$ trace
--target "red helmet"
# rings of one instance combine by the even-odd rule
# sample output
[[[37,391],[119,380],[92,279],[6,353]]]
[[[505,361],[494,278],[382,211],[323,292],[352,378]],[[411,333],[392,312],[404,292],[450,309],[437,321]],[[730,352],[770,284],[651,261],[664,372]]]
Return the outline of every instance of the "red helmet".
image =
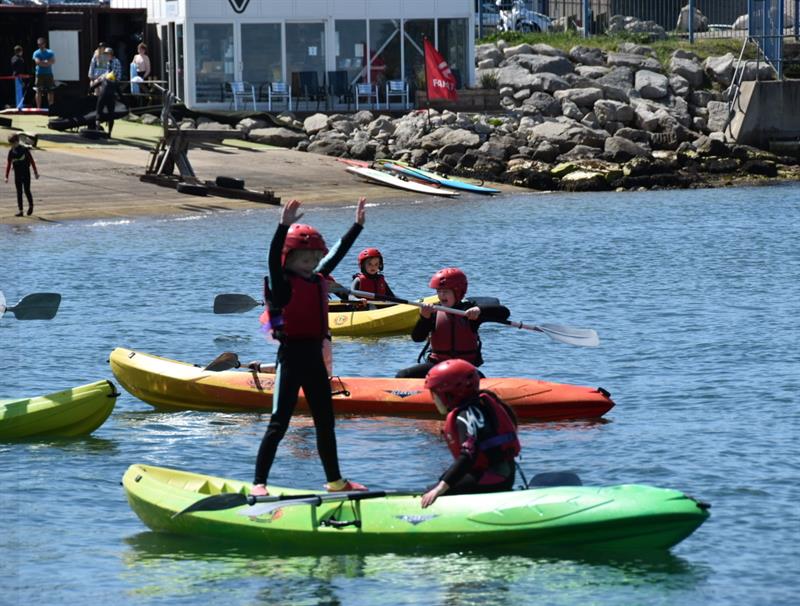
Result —
[[[290,226],[282,250],[282,262],[284,263],[289,252],[295,250],[318,250],[326,254],[328,249],[321,234],[314,228],[308,225],[295,223]]]
[[[359,253],[358,258],[359,266],[362,272],[364,271],[364,262],[370,258],[377,257],[379,260],[379,270],[383,271],[384,266],[383,259],[381,252],[376,248],[366,248]]]
[[[434,289],[449,289],[453,290],[457,301],[461,300],[467,292],[468,283],[467,276],[460,269],[453,267],[441,269],[434,274],[430,281],[429,286]]]
[[[465,360],[459,359],[451,359],[442,362],[431,368],[426,377],[424,386],[432,392],[435,399],[441,400],[447,409],[451,409],[470,397],[477,396],[479,392],[480,376],[475,366]]]

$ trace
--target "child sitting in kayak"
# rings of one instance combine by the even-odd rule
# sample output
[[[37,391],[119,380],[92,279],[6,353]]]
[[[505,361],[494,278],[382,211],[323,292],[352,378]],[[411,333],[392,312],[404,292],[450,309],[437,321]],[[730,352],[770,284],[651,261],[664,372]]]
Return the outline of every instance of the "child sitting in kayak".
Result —
[[[311,226],[294,223],[303,215],[299,211],[301,203],[296,200],[289,201],[282,210],[280,221],[269,250],[270,294],[268,320],[273,335],[280,343],[277,353],[273,411],[258,452],[251,495],[268,495],[267,480],[278,446],[286,431],[295,408],[301,386],[312,415],[317,435],[317,446],[327,480],[326,489],[331,492],[338,491],[367,490],[365,486],[342,478],[339,468],[331,392],[323,351],[325,343],[329,343],[328,316],[328,276],[345,255],[363,228],[366,200],[362,197],[358,202],[355,222],[329,253],[321,233]]]
[[[434,366],[427,375],[424,386],[431,391],[438,412],[446,416],[444,432],[448,446],[455,460],[440,478],[438,483],[422,496],[422,508],[430,507],[440,495],[474,494],[512,490],[515,477],[515,457],[520,453],[520,445],[516,431],[517,423],[516,417],[511,408],[490,391],[479,391],[480,376],[476,368],[468,362],[458,359],[451,359]]]
[[[428,341],[420,356],[420,360],[430,346],[430,353],[425,361],[401,370],[396,374],[396,378],[424,378],[430,369],[438,363],[450,359],[463,359],[477,367],[483,364],[481,352],[481,342],[477,332],[481,323],[489,321],[504,322],[511,313],[506,307],[499,304],[476,303],[469,300],[462,300],[466,293],[468,284],[467,276],[458,268],[451,267],[442,269],[435,273],[430,281],[429,286],[436,290],[440,302],[443,306],[465,311],[465,315],[461,316],[434,310],[432,305],[426,304],[420,310],[420,317],[412,331],[412,339],[416,342]]]
[[[373,293],[378,296],[386,296],[393,297],[395,296],[382,273],[384,266],[383,258],[381,252],[376,248],[366,248],[359,253],[358,260],[360,272],[353,275],[352,289]]]

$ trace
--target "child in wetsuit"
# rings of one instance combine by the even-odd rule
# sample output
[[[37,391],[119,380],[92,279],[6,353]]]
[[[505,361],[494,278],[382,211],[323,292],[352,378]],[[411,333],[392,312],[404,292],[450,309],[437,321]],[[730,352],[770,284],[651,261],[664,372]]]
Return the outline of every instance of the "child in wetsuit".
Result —
[[[397,371],[396,378],[424,378],[432,367],[445,360],[457,358],[465,360],[477,367],[483,364],[481,352],[481,342],[477,332],[481,323],[489,321],[503,322],[510,314],[509,310],[498,303],[494,304],[476,303],[469,300],[462,300],[466,293],[468,284],[466,275],[459,268],[449,267],[436,272],[429,283],[430,287],[436,289],[440,302],[443,306],[465,311],[467,315],[461,316],[433,310],[433,305],[424,305],[420,310],[420,317],[412,331],[412,339],[416,342],[429,341],[420,357],[430,348],[426,361]]]
[[[324,343],[330,338],[328,327],[328,276],[345,255],[362,229],[365,217],[365,197],[358,201],[355,223],[329,253],[321,234],[312,227],[295,223],[301,216],[299,200],[290,200],[283,209],[280,223],[272,240],[269,252],[270,289],[269,314],[273,335],[280,343],[277,354],[273,412],[258,452],[251,494],[258,496],[268,494],[266,483],[279,444],[287,429],[297,401],[299,389],[303,389],[315,425],[318,450],[327,479],[326,490],[331,491],[367,490],[363,485],[342,478],[339,468],[335,434],[331,389],[323,354]]]
[[[382,273],[384,266],[383,258],[381,252],[376,248],[366,248],[359,253],[358,260],[360,272],[353,276],[352,289],[372,293],[378,296],[386,296],[393,297],[395,296]]]
[[[90,88],[97,91],[96,115],[95,122],[95,128],[99,129],[101,119],[104,118],[107,124],[108,129],[107,134],[110,139],[115,120],[115,109],[117,97],[122,100],[121,95],[114,71],[109,71],[92,82]]]
[[[458,359],[451,359],[434,366],[427,375],[424,386],[430,391],[438,411],[446,416],[444,434],[450,450],[455,460],[440,478],[437,484],[429,489],[422,497],[421,506],[425,508],[433,504],[440,495],[472,494],[512,490],[515,477],[515,458],[520,452],[516,417],[510,407],[491,392],[479,390],[480,377],[476,368],[468,362]]]
[[[23,217],[23,190],[27,199],[28,203],[27,215],[32,215],[34,206],[30,188],[31,180],[30,169],[32,166],[36,179],[39,179],[39,175],[36,165],[28,148],[20,143],[20,138],[18,134],[13,134],[8,137],[8,141],[11,146],[7,159],[7,164],[5,172],[5,182],[7,183],[11,168],[13,166],[18,208],[19,212],[14,216]]]

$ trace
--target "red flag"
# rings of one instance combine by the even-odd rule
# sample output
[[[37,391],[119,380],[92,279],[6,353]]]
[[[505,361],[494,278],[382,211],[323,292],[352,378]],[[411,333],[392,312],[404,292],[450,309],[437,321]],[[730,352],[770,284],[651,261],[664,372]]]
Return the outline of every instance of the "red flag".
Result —
[[[443,99],[452,101],[456,101],[457,97],[456,90],[456,80],[446,61],[429,40],[425,37],[424,42],[424,48],[426,72],[427,84],[427,93],[429,101],[436,99]]]

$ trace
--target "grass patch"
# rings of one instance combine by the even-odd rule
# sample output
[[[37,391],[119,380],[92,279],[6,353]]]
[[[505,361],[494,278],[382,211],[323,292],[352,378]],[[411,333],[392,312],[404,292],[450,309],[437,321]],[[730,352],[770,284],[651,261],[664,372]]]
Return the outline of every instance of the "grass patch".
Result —
[[[615,51],[623,42],[631,42],[646,45],[652,48],[661,64],[666,68],[672,54],[675,50],[681,49],[693,52],[703,60],[710,56],[720,56],[729,52],[738,58],[743,42],[743,38],[696,38],[694,43],[690,43],[688,39],[672,38],[650,43],[648,34],[632,34],[609,36],[604,35],[585,38],[575,32],[535,33],[526,34],[519,32],[498,32],[483,38],[478,43],[496,42],[501,39],[512,45],[525,43],[532,44],[546,44],[566,52],[578,45],[610,51]],[[745,58],[754,58],[756,50],[754,44],[748,44],[748,48],[745,52]]]

